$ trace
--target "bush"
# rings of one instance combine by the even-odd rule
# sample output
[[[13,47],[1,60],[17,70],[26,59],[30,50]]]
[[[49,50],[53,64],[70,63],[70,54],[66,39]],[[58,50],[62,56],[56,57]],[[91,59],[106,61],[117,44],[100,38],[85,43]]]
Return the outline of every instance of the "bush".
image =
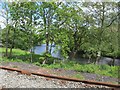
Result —
[[[55,58],[54,57],[52,57],[52,55],[50,53],[43,53],[44,54],[39,57],[39,61],[42,64],[43,61],[46,60],[46,64],[53,64]],[[47,59],[47,60],[46,59]]]
[[[42,65],[38,62],[34,62],[36,63],[32,63],[38,66],[40,66]]]
[[[102,70],[108,70],[110,67],[111,66],[105,65],[100,65],[99,69]]]

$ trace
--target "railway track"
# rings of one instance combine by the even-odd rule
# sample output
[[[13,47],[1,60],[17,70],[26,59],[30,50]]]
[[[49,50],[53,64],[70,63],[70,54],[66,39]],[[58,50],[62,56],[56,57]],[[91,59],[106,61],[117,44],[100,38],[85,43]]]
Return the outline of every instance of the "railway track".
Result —
[[[116,84],[101,82],[93,81],[87,80],[83,80],[72,78],[63,77],[50,75],[40,73],[27,71],[28,70],[22,70],[18,68],[9,68],[11,67],[0,66],[0,69],[2,69],[10,71],[16,71],[22,74],[25,74],[30,76],[31,75],[44,76],[44,77],[56,79],[70,81],[77,82],[81,82],[87,84],[96,85],[100,85],[107,86],[113,89],[110,90],[119,90],[120,86],[120,84]]]

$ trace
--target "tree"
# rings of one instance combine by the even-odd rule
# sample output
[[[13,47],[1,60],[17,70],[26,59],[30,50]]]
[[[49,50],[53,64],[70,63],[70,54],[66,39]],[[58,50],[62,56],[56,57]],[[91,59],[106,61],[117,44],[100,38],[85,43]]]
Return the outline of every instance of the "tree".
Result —
[[[18,48],[26,50],[31,50],[31,52],[30,59],[32,63],[33,57],[33,49],[31,49],[39,43],[45,43],[46,45],[46,55],[44,62],[43,60],[43,64],[50,59],[46,56],[50,55],[51,55],[52,45],[53,44],[54,44],[58,47],[56,48],[61,50],[61,53],[64,58],[68,58],[69,57],[73,59],[80,53],[83,52],[83,54],[87,54],[87,58],[88,56],[90,60],[92,58],[97,58],[96,63],[99,61],[100,57],[96,57],[98,53],[103,56],[108,54],[116,58],[118,55],[117,47],[118,49],[117,38],[117,37],[119,37],[114,35],[118,32],[116,29],[116,22],[117,24],[116,17],[116,16],[120,15],[115,12],[117,12],[117,8],[116,3],[108,3],[104,2],[88,3],[84,2],[80,3],[72,2],[64,2],[66,3],[58,2],[12,2],[5,6],[9,9],[8,16],[10,20],[8,21],[12,24],[7,23],[6,27],[3,30],[3,34],[2,41],[5,43],[6,47],[6,53],[8,45],[10,48],[10,57],[12,54],[12,49],[14,48]],[[3,37],[7,38],[5,39],[5,41]],[[51,47],[49,48],[50,43]],[[8,18],[5,19],[8,20]]]
[[[92,22],[89,22],[93,24],[92,26],[90,25],[89,29],[91,30],[90,33],[92,30],[93,34],[92,32],[93,36],[92,34],[93,37],[89,37],[91,38],[90,42],[92,39],[92,38],[96,41],[91,41],[93,42],[95,47],[96,47],[96,50],[94,50],[98,52],[96,52],[96,56],[99,51],[101,57],[101,54],[102,56],[104,50],[106,51],[107,51],[107,49],[105,50],[105,48],[102,48],[105,46],[107,39],[108,39],[110,38],[105,39],[107,35],[105,35],[106,33],[105,34],[106,30],[107,32],[108,26],[109,28],[116,19],[113,18],[117,16],[116,11],[116,3],[110,3],[104,2],[98,3],[99,2],[95,3],[83,3],[83,5],[84,5],[88,8],[90,9],[88,10],[87,8],[88,13],[89,12],[89,17],[90,15],[93,19]],[[100,57],[97,57],[96,62],[97,63],[99,61]]]
[[[2,2],[1,5],[2,6],[1,15],[0,16],[2,16],[5,20],[6,21],[1,23],[4,23],[6,30],[5,44],[6,49],[5,56],[8,57],[8,42],[10,41],[8,41],[10,30],[9,25],[10,27],[9,23],[10,19],[9,12],[8,3],[6,2]]]
[[[53,24],[54,25],[56,11],[55,13],[55,9],[56,10],[58,6],[57,7],[56,3],[50,2],[40,2],[39,4],[38,2],[39,8],[40,19],[41,31],[43,31],[45,39],[46,47],[46,54],[50,53],[49,50],[49,45],[51,41],[51,45],[53,43],[54,39],[54,30],[53,32],[54,28]],[[43,64],[45,64],[47,60],[47,56],[46,58],[43,62]]]
[[[37,28],[36,27],[36,20],[38,19],[36,14],[37,12],[37,7],[35,2],[14,2],[8,7],[10,7],[12,20],[17,24],[14,26],[14,31],[13,42],[11,47],[11,51],[12,53],[12,49],[14,44],[14,39],[16,38],[14,38],[16,34],[16,30],[18,32],[20,32],[26,36],[27,36],[26,41],[28,44],[26,44],[27,48],[28,49],[32,48],[37,44],[36,42],[38,38],[39,37],[36,37]],[[31,61],[32,63],[33,55],[33,50],[31,49]],[[17,36],[20,38],[19,36],[20,34]],[[34,40],[36,39],[36,41]],[[24,43],[23,41],[22,43]]]

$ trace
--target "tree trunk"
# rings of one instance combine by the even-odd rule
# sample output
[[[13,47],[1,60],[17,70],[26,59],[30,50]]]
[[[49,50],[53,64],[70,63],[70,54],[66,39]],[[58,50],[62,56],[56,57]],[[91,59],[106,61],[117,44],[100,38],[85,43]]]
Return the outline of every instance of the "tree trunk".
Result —
[[[119,44],[117,45],[119,45],[118,49],[120,52],[120,29],[118,29],[118,40]],[[119,67],[118,74],[118,84],[120,84],[120,69]],[[118,28],[120,28],[120,14],[118,17]],[[120,2],[118,2],[118,7],[120,7]],[[118,11],[120,11],[120,8],[118,8]]]
[[[46,54],[50,53],[49,52],[49,42],[48,37],[48,33],[46,33]],[[45,64],[48,59],[48,58],[45,54],[45,61],[44,59],[43,64]]]
[[[99,36],[98,41],[99,39],[98,44],[98,48],[99,46],[98,51],[101,51],[102,45],[101,47],[103,33],[104,31],[104,26],[105,16],[104,18],[105,10],[105,4],[106,3],[102,2],[102,13],[100,14],[101,18],[99,19],[101,19],[101,23]],[[98,64],[98,63],[100,59],[101,55],[99,57],[98,55],[95,63]]]
[[[49,43],[48,38],[48,34],[45,36],[47,36],[46,40],[47,38],[46,43],[46,53],[50,52],[49,51]]]
[[[71,53],[70,51],[70,59],[75,59],[76,54],[77,52],[76,51],[72,51]]]
[[[33,48],[33,49],[30,50],[31,55],[30,56],[30,61],[32,64],[33,60],[33,51],[34,49],[33,44],[33,30],[31,28],[30,35],[30,47]],[[32,11],[31,9],[30,16],[30,27],[32,27]]]
[[[70,58],[74,59],[75,59],[75,58],[77,51],[77,24],[76,26],[76,30],[73,36],[74,38],[74,46],[72,52],[72,56],[71,54],[72,57]]]
[[[46,59],[42,62],[43,66],[46,62]]]
[[[53,41],[50,46],[50,54],[52,54],[52,51],[51,53],[52,49],[52,47]]]
[[[48,33],[46,33],[46,54],[50,53],[49,52],[49,44]],[[44,59],[43,64],[45,64],[48,59],[48,58],[45,54],[45,61]]]
[[[96,64],[98,64],[100,60],[100,56],[97,56],[95,63]]]
[[[54,60],[53,63],[54,65],[56,62],[56,60]]]
[[[5,43],[6,49],[5,56],[8,57],[8,40],[10,31],[10,27],[8,26],[6,27],[8,27],[6,31],[6,45]],[[7,26],[8,24],[8,18],[7,20]]]
[[[91,56],[89,54],[88,58],[89,57],[88,62],[89,64],[91,60]]]
[[[112,66],[116,65],[115,64],[115,57],[113,57]]]
[[[47,27],[46,21],[47,23],[46,18],[47,20],[46,16],[46,12],[44,8],[43,10],[43,16],[44,26],[46,38],[46,53],[48,53],[48,43],[49,45],[48,40],[48,35],[47,28],[46,25]],[[45,64],[46,63],[46,59],[45,59],[42,64]],[[45,58],[46,58],[46,57],[45,56]]]
[[[10,33],[9,27],[6,32],[6,42],[5,47],[6,45],[6,51],[5,56],[8,57],[8,43],[9,31]]]
[[[10,57],[12,56],[12,49],[14,48],[14,44],[15,36],[16,32],[15,34],[15,27],[14,29],[13,38],[10,50],[9,58]]]
[[[32,64],[33,60],[33,50],[31,48],[30,53],[31,53],[30,57],[30,61]]]
[[[6,35],[6,40],[5,45],[6,49],[5,56],[8,57],[8,45],[9,43],[8,42],[10,30],[9,23],[8,24],[9,20],[9,10],[7,6],[7,3],[3,3],[4,7],[4,9],[6,12],[5,16],[6,16],[5,20],[6,18],[6,26],[7,24],[6,28],[7,26]],[[4,16],[3,17],[4,19]]]

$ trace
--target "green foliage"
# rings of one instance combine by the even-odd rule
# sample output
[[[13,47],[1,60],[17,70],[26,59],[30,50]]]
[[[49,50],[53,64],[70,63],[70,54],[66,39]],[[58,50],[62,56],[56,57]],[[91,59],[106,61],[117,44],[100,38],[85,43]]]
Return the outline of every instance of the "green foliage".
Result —
[[[96,73],[109,76],[114,76],[116,77],[118,73],[116,71],[117,65],[116,67],[103,65],[99,65],[89,64],[83,65],[72,62],[63,62],[55,64],[52,64],[54,62],[53,61],[58,59],[52,57],[50,53],[45,53],[42,55],[36,55],[23,50],[28,50],[35,46],[39,44],[45,43],[48,45],[51,43],[55,43],[56,47],[57,46],[61,48],[56,48],[61,51],[61,55],[66,59],[68,59],[70,55],[73,59],[80,51],[84,51],[84,55],[88,58],[88,57],[95,58],[97,57],[97,53],[100,52],[102,56],[111,56],[115,58],[120,56],[120,50],[118,50],[119,46],[118,41],[119,34],[118,36],[118,30],[117,26],[118,22],[117,17],[118,17],[117,8],[118,8],[117,3],[110,3],[105,2],[99,3],[98,2],[94,3],[88,3],[84,2],[80,3],[70,2],[66,2],[65,4],[60,2],[54,3],[56,2],[13,2],[11,3],[2,4],[4,8],[3,8],[6,12],[4,13],[0,13],[4,15],[2,15],[5,19],[7,23],[5,27],[2,31],[1,38],[3,45],[13,49],[13,55],[7,58],[6,57],[0,58],[0,60],[7,61],[30,62],[32,55],[33,57],[33,63],[40,66],[43,61],[47,59],[47,64],[46,63],[44,67],[69,69],[79,71],[81,72]],[[3,47],[3,52],[0,48],[0,52],[1,52],[5,53],[5,49]],[[83,8],[87,8],[84,11]],[[10,49],[8,49],[8,52],[10,52]],[[46,48],[46,52],[48,52],[49,48],[48,51]],[[51,65],[46,65],[50,63]],[[15,49],[15,48],[19,48],[20,49]]]
[[[60,47],[61,54],[66,60],[70,55],[72,52],[73,56],[71,55],[74,58],[78,52],[82,50],[85,52],[85,56],[94,58],[99,50],[103,56],[108,55],[113,57],[117,57],[120,55],[118,49],[119,44],[118,43],[117,22],[117,18],[113,19],[113,17],[117,17],[117,3],[105,3],[107,2],[99,3],[84,3],[66,2],[66,4],[62,3],[48,2],[12,2],[11,4],[7,3],[4,5],[3,3],[4,10],[6,10],[7,18],[10,21],[2,31],[2,35],[1,39],[3,43],[5,46],[7,41],[8,43],[8,47],[14,48],[18,48],[23,50],[27,50],[39,44],[44,43],[54,43],[58,46]],[[6,36],[6,33],[9,29],[9,34],[10,35]],[[89,11],[88,9],[84,10],[82,9],[84,8],[89,8]],[[3,14],[3,17],[6,17],[6,15]],[[48,36],[46,36],[46,33],[48,33]],[[8,42],[7,39],[5,39],[8,38]]]
[[[21,55],[30,54],[30,52],[21,50],[22,49],[13,49],[14,56],[15,55]],[[5,53],[5,48],[0,48],[0,53]],[[11,49],[8,49],[8,53],[10,50]]]
[[[41,63],[45,60],[48,59],[46,63],[48,64],[52,64],[53,63],[55,58],[53,57],[52,56],[50,53],[46,53],[46,52],[42,54],[39,58],[39,62]]]
[[[42,65],[38,62],[34,62],[36,63],[32,63],[38,66]]]
[[[41,63],[42,63],[39,58],[43,56],[40,55],[36,55],[34,56],[34,60],[33,64],[44,67],[49,68],[62,68],[68,70],[74,70],[80,72],[93,73],[107,76],[116,77],[117,79],[118,75],[118,70],[119,66],[115,66],[103,65],[87,64],[78,64],[77,62],[73,61],[57,62],[55,63],[57,64],[52,64],[53,60],[51,63],[51,61],[46,64],[42,65]],[[28,54],[24,53],[26,52],[18,49],[13,49],[13,50],[15,54],[12,54],[16,56],[15,57],[9,58],[4,57],[0,57],[0,62],[23,62],[30,63],[30,60],[28,59],[29,55],[29,52]],[[26,59],[24,58],[19,57],[22,55],[25,55],[23,56],[27,58]],[[0,50],[4,51],[5,50],[4,48],[0,48]],[[46,55],[49,57],[51,57],[51,55]],[[52,58],[50,59],[54,60],[55,58],[54,59]],[[79,75],[78,76],[79,78]]]
[[[116,77],[117,79],[118,75],[118,70],[119,66],[114,66],[102,65],[88,64],[79,64],[73,63],[69,62],[71,63],[68,62],[67,63],[63,63],[48,65],[47,65],[43,67],[52,68],[63,68],[69,70],[74,70],[80,72],[93,73],[107,76]]]

